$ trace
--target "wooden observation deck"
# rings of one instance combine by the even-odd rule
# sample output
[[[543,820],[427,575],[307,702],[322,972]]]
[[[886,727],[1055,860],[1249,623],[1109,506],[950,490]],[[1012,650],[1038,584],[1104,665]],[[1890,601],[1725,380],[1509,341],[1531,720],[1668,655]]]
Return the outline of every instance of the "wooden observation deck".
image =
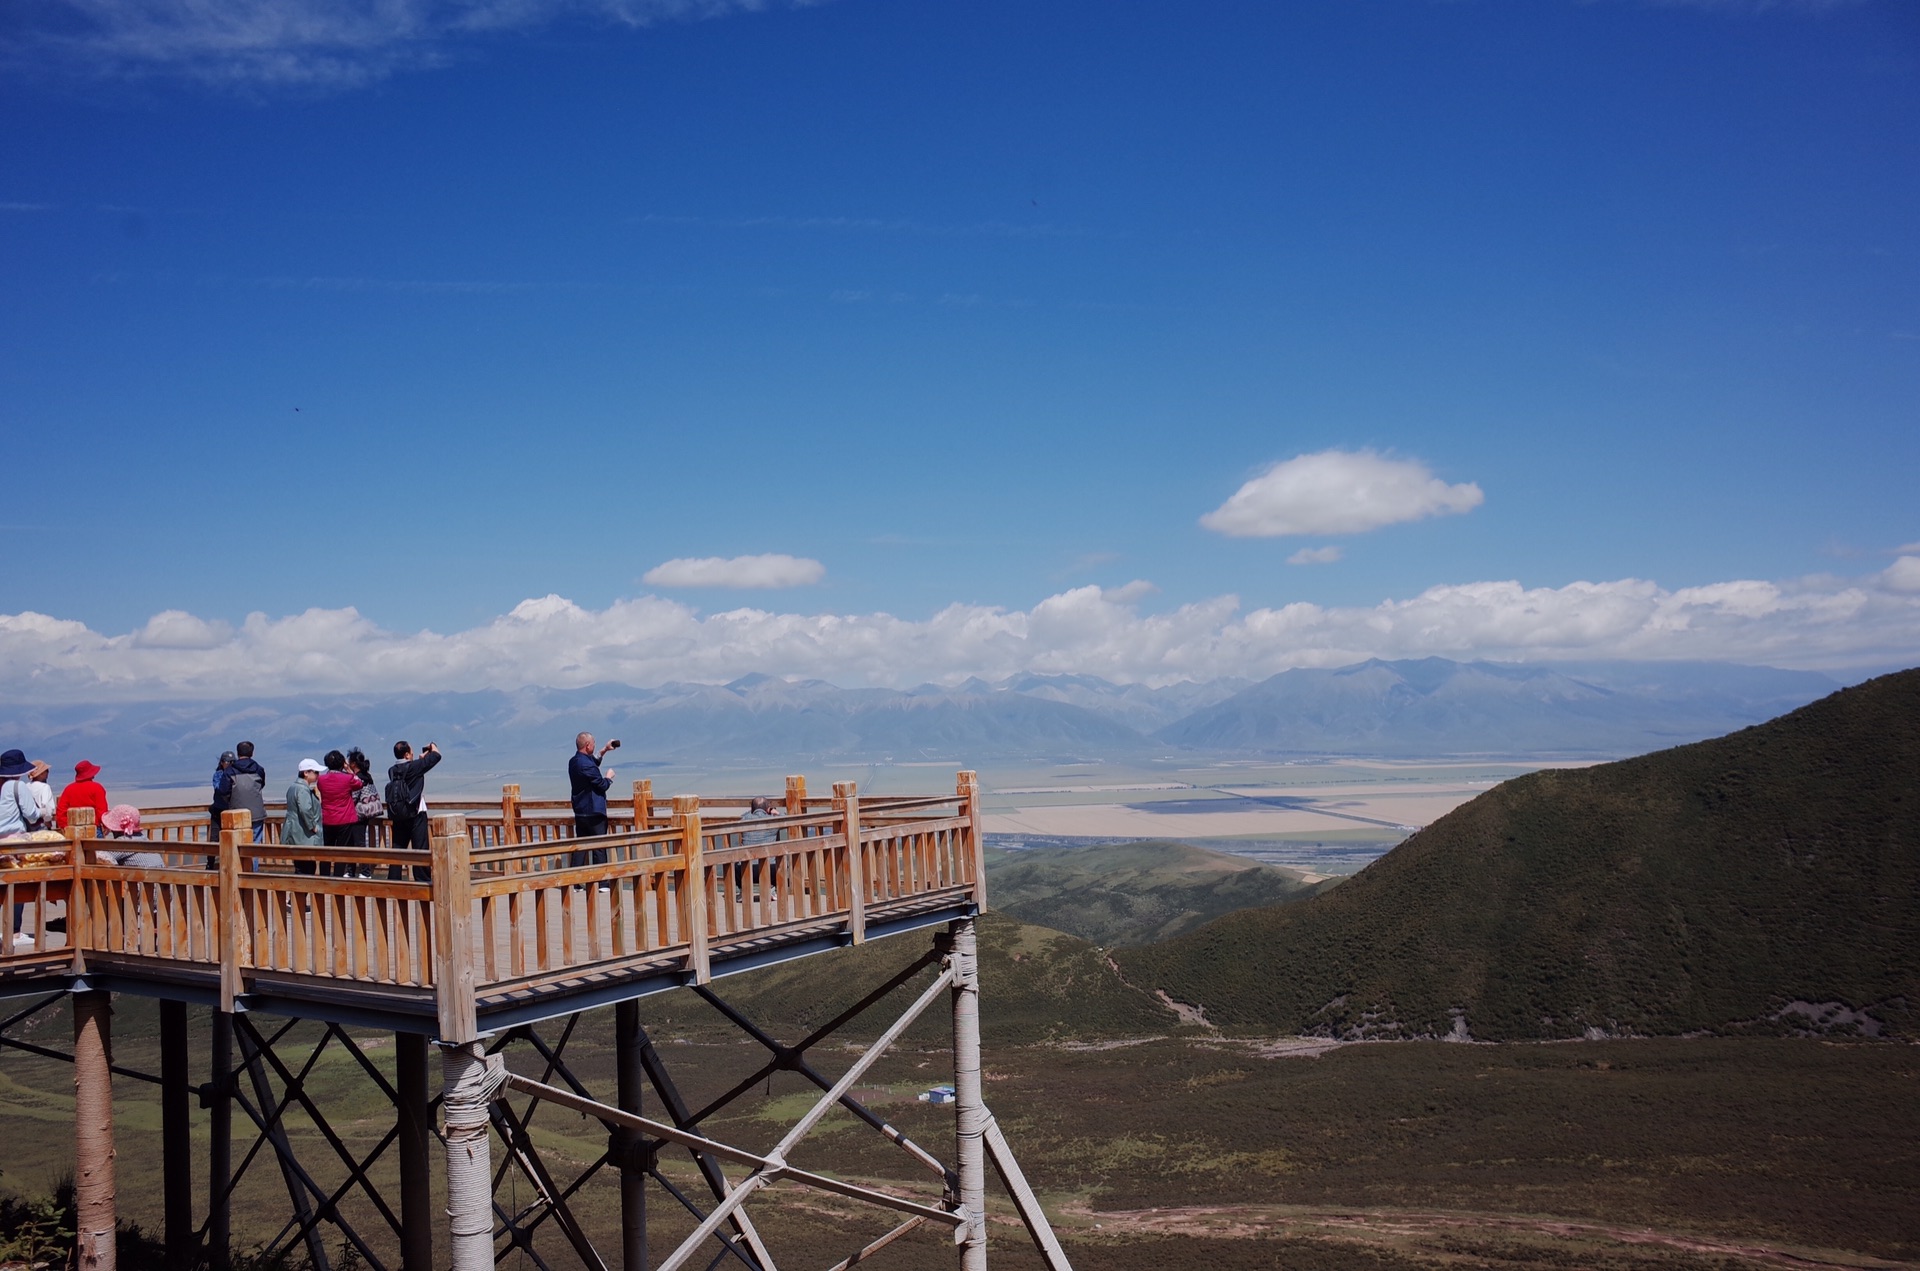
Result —
[[[99,839],[83,813],[65,843],[19,844],[14,851],[59,853],[64,860],[0,870],[0,997],[57,989],[118,992],[461,1040],[867,940],[969,918],[984,906],[978,785],[972,772],[961,772],[953,794],[861,799],[853,783],[837,783],[831,797],[809,796],[804,778],[789,778],[783,814],[741,822],[744,798],[655,800],[649,781],[634,782],[631,803],[609,805],[609,833],[577,840],[566,800],[522,800],[511,784],[496,805],[431,798],[431,852],[283,846],[274,808],[258,845],[246,813],[228,813],[217,844],[203,808],[162,808],[143,813],[149,844]],[[132,868],[107,862],[102,851],[135,846],[163,855],[163,868]],[[20,904],[32,946],[13,940]],[[46,930],[64,905],[66,933]],[[343,865],[373,877],[327,876]]]
[[[849,781],[818,799],[791,776],[780,816],[743,818],[749,799],[654,798],[650,782],[634,782],[631,803],[610,807],[609,834],[577,839],[567,802],[523,800],[510,784],[497,805],[431,799],[431,851],[392,850],[383,825],[368,848],[287,846],[272,808],[260,834],[245,811],[224,813],[217,833],[201,808],[148,809],[146,843],[96,838],[90,810],[75,811],[64,841],[3,843],[16,862],[0,872],[0,998],[35,994],[41,1001],[0,1021],[0,1048],[74,1063],[76,1264],[109,1271],[116,1265],[112,1074],[144,1078],[160,1087],[167,1264],[171,1271],[233,1271],[235,1191],[256,1159],[279,1165],[289,1216],[261,1252],[263,1263],[301,1250],[318,1271],[330,1267],[329,1230],[371,1271],[491,1271],[516,1249],[542,1268],[567,1255],[586,1271],[612,1271],[573,1200],[599,1171],[618,1175],[620,1271],[665,1271],[735,1262],[747,1271],[778,1271],[773,1245],[746,1210],[773,1185],[805,1186],[891,1214],[895,1225],[837,1264],[843,1271],[924,1227],[949,1232],[961,1271],[986,1271],[988,1159],[1049,1271],[1071,1268],[983,1095],[976,916],[984,906],[980,785],[962,771],[951,794],[863,800]],[[931,946],[806,1038],[782,1043],[715,992],[716,977],[894,934],[932,928]],[[950,1164],[861,1102],[857,1083],[940,998],[951,1005],[955,1121]],[[768,1055],[761,1067],[702,1108],[690,1105],[642,1022],[638,997],[684,987]],[[836,1107],[885,1137],[940,1189],[906,1195],[796,1165],[790,1155]],[[334,1131],[304,1077],[334,1045],[395,1109],[393,1130],[366,1149]],[[818,1098],[771,1149],[711,1138],[710,1119],[759,1091],[779,1071],[818,1087]],[[595,1119],[608,1131],[607,1149],[563,1185],[525,1127],[543,1102]],[[161,1074],[117,1068],[110,1059],[114,992],[159,999]],[[564,1055],[582,1013],[612,1005],[614,1088],[597,1100]],[[908,1006],[833,1079],[815,1065],[831,1038],[932,972]],[[66,1003],[75,1038],[70,1055],[5,1031]],[[207,1006],[207,1083],[191,1083],[190,1004]],[[348,1029],[392,1032],[393,1078],[371,1062]],[[194,1091],[207,1118],[205,1204],[194,1189]],[[656,1263],[650,1250],[650,1196],[672,1202],[657,1233],[676,1244]],[[436,1214],[429,1155],[436,1136],[444,1152],[446,1207]],[[444,1074],[437,1129],[430,1091],[431,1038]],[[533,1190],[525,1205],[502,1181],[514,1170]],[[663,1156],[685,1152],[693,1170],[663,1172]],[[286,1117],[297,1104],[314,1132],[293,1134]],[[397,1173],[397,1213],[378,1182]],[[149,854],[148,868],[116,862],[128,850]],[[255,1026],[257,1012],[286,1017],[274,1030]],[[537,1027],[564,1018],[552,1043]],[[304,1061],[282,1052],[311,1044]]]

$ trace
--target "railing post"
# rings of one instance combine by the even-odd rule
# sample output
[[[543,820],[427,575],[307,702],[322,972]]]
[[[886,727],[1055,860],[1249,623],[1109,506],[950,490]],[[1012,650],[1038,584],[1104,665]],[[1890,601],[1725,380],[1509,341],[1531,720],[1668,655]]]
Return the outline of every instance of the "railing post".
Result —
[[[696,984],[708,984],[711,979],[708,945],[708,925],[707,886],[699,798],[691,794],[673,798],[673,824],[682,831],[682,851],[687,861],[681,901],[681,920],[689,942],[689,969]]]
[[[73,993],[75,1112],[75,1159],[74,1192],[77,1246],[74,1261],[77,1271],[114,1271],[117,1262],[113,1114],[111,1092],[111,994],[101,990]]]
[[[96,836],[95,813],[92,808],[76,807],[68,811],[69,861],[72,875],[67,906],[67,939],[71,956],[71,969],[75,975],[86,973],[85,953],[89,930],[89,917],[83,884],[83,871],[86,861],[86,848]]]
[[[865,908],[867,881],[863,847],[860,840],[859,801],[856,782],[834,782],[834,809],[840,816],[847,849],[846,855],[849,904],[849,928],[852,944],[862,944],[865,938]]]
[[[639,779],[632,782],[632,792],[633,810],[636,832],[645,832],[649,827],[653,795],[651,779]]]
[[[807,797],[806,780],[805,775],[788,775],[786,779],[786,810],[788,815],[800,815],[805,814]]]
[[[222,812],[219,849],[220,1011],[231,1014],[241,990],[242,944],[246,931],[240,894],[239,875],[240,848],[242,843],[251,844],[251,813],[245,810]]]
[[[471,842],[464,814],[433,815],[430,820],[430,844],[432,860],[431,888],[434,932],[434,983],[440,1040],[451,1045],[474,1041],[477,1035],[475,974],[470,933],[472,901]]]
[[[968,864],[975,902],[981,911],[987,910],[986,872],[984,862],[983,812],[981,806],[981,788],[977,772],[962,769],[957,775],[956,791],[963,803],[963,815],[969,820],[968,841]]]
[[[520,842],[519,835],[519,814],[521,787],[516,783],[503,784],[502,805],[502,845],[516,845]]]

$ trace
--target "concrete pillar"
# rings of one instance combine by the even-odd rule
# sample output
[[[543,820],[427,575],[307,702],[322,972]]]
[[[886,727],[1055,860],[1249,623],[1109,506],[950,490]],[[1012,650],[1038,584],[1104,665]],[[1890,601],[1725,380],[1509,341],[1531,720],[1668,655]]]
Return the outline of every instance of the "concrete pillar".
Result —
[[[116,1266],[115,1158],[111,1084],[111,995],[104,991],[84,991],[72,996],[74,1026],[76,1271],[113,1271]]]
[[[977,943],[974,919],[964,919],[952,922],[950,962],[954,975],[952,990],[957,1162],[961,1202],[969,1215],[969,1228],[955,1234],[960,1244],[961,1271],[987,1271],[985,1212],[985,1134],[988,1120],[982,1090]]]

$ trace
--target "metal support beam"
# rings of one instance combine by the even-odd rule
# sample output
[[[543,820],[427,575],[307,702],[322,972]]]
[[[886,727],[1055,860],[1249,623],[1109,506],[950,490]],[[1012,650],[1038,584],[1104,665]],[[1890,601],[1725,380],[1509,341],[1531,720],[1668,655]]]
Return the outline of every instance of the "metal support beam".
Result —
[[[206,1246],[211,1271],[231,1271],[231,1202],[233,1186],[232,1119],[234,1020],[230,1012],[216,1010],[212,1016],[210,1074],[204,1097],[211,1114],[209,1161],[209,1205]]]
[[[98,990],[75,993],[72,1000],[74,1028],[76,1265],[77,1271],[114,1271],[116,1264],[116,1225],[112,1099],[110,1063],[112,995]]]
[[[159,1004],[161,1051],[161,1090],[164,1229],[167,1271],[192,1271],[197,1259],[197,1243],[193,1212],[189,1047],[186,1003],[164,998]]]
[[[611,1145],[620,1174],[622,1237],[622,1271],[649,1271],[646,1182],[648,1166],[644,1137],[632,1127],[622,1125],[612,1132]],[[629,1000],[616,1005],[616,1083],[618,1108],[635,1116],[643,1112],[642,1093],[645,1078],[640,1053],[645,1036],[640,1021],[639,1002]],[[642,802],[636,781],[636,815],[644,817]]]
[[[416,1033],[395,1034],[398,1147],[401,1177],[402,1271],[432,1271],[433,1229],[436,1224],[432,1212],[429,1155],[429,1146],[433,1133],[426,1038]]]
[[[987,1271],[984,1138],[988,1119],[983,1096],[981,1075],[977,941],[974,919],[965,919],[951,923],[948,965],[952,986],[957,1166],[960,1202],[968,1218],[968,1226],[960,1235],[962,1271]]]
[[[265,1121],[262,1131],[275,1153],[288,1193],[295,1220],[305,1235],[308,1257],[315,1271],[330,1271],[330,1260],[313,1212],[306,1187],[283,1124],[285,1101],[276,1104],[261,1057],[261,1044],[251,1027],[239,1031],[244,1066],[253,1087],[256,1102]]]

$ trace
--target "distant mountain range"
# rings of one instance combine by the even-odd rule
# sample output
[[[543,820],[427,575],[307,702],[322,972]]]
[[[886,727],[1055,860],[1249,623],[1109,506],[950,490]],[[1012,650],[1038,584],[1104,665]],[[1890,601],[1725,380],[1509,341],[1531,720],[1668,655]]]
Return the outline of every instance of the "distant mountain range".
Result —
[[[1203,1009],[1209,1021],[1229,1028],[1353,1037],[1465,1036],[1493,1040],[1690,1032],[1831,1032],[1911,1038],[1920,1030],[1920,669],[1877,678],[1733,735],[1593,768],[1541,771],[1504,783],[1443,817],[1352,878],[1308,900],[1233,913],[1172,940],[1114,951],[1129,982]]]
[[[396,738],[437,742],[469,772],[513,773],[554,769],[580,728],[623,739],[622,767],[712,762],[879,762],[1140,761],[1171,757],[1337,755],[1415,757],[1494,755],[1613,757],[1709,736],[1764,719],[1833,690],[1836,681],[1814,673],[1707,664],[1566,664],[1527,666],[1430,660],[1371,661],[1335,670],[1291,670],[1255,684],[1228,679],[1153,688],[1076,675],[1036,675],[903,690],[841,688],[828,683],[749,676],[724,685],[670,684],[651,689],[605,683],[581,688],[253,699],[211,703],[0,706],[0,745],[18,745],[59,765],[83,756],[108,765],[124,780],[198,782],[218,752],[247,736],[286,767],[293,758],[355,743],[382,757]]]

